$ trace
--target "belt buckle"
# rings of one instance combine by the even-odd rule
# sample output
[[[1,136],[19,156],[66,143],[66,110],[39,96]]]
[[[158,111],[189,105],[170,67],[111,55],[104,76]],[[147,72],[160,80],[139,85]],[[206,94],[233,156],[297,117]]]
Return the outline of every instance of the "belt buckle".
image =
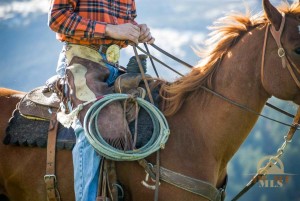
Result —
[[[112,45],[111,45],[107,48],[106,53],[106,57],[107,61],[113,63],[117,63],[119,61],[120,55],[120,47],[118,45],[114,44]]]

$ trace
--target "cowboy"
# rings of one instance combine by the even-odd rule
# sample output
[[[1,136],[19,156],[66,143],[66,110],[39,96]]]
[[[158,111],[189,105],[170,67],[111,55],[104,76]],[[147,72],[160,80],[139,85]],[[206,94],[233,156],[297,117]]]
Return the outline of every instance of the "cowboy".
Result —
[[[134,0],[52,0],[49,15],[48,24],[51,29],[57,33],[56,38],[64,43],[63,49],[60,54],[57,69],[58,77],[65,78],[68,84],[69,96],[72,110],[80,104],[90,100],[94,98],[111,92],[111,88],[116,78],[122,73],[117,67],[119,56],[119,48],[123,48],[127,46],[129,42],[136,44],[141,43],[153,44],[155,40],[146,24],[139,24],[133,20],[136,18],[136,8]],[[79,113],[78,120],[73,125],[76,136],[76,144],[72,151],[74,168],[74,184],[76,201],[91,201],[96,199],[99,171],[99,165],[101,161],[101,157],[94,150],[85,137],[82,126],[85,114],[89,107],[87,106]],[[116,103],[110,105],[103,109],[103,115],[100,115],[98,124],[101,124],[101,131],[107,135],[108,140],[118,143],[118,136],[127,136],[129,131],[120,126],[122,124],[112,122],[120,120],[122,112],[122,107]]]

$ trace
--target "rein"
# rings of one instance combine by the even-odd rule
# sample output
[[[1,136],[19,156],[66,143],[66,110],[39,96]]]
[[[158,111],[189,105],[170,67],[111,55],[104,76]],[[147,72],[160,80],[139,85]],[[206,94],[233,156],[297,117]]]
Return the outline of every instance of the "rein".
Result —
[[[258,172],[248,183],[232,200],[232,201],[236,201],[237,200],[248,191],[261,179],[268,173],[268,170],[276,164],[277,164],[277,159],[278,159],[282,156],[287,145],[287,144],[291,142],[294,135],[296,131],[299,127],[300,119],[300,109],[299,107],[296,117],[295,116],[294,121],[293,125],[295,126],[290,127],[290,129],[286,136],[284,136],[284,141],[281,147],[277,150],[277,154],[275,156],[271,156],[268,163],[262,168],[258,170]]]
[[[280,124],[289,127],[295,126],[275,119],[259,113],[251,109],[246,106],[236,102],[204,86],[200,86],[202,89],[224,100],[225,101],[238,107],[245,111],[249,112],[261,117]],[[151,54],[150,55],[149,49],[146,51],[137,45],[136,48],[138,49],[145,54],[150,58],[156,61],[167,68],[179,75],[183,77],[184,75],[179,72],[173,68],[163,62]],[[192,65],[188,64],[169,53],[168,53],[157,46],[153,44],[151,46],[153,47],[163,54],[176,61],[177,61],[185,66],[189,68],[193,68]],[[276,111],[282,114],[291,118],[292,118],[296,117],[294,115],[279,108],[270,103],[267,102],[266,105],[267,106]],[[156,68],[154,65],[153,67],[156,73],[157,72]],[[147,44],[143,44],[146,46],[147,48]]]
[[[300,116],[300,109],[299,107],[296,116],[289,113],[280,109],[273,105],[267,102],[266,105],[271,108],[287,116],[294,118],[293,124],[288,124],[274,119],[261,114],[243,105],[231,100],[224,96],[204,86],[199,86],[204,90],[244,110],[272,121],[282,124],[282,125],[290,127],[290,130],[284,138],[284,142],[278,150],[276,155],[271,157],[268,163],[265,167],[260,169],[258,172],[244,188],[240,193],[235,196],[232,200],[233,201],[237,200],[259,181],[261,177],[266,175],[269,169],[274,165],[273,161],[277,161],[283,154],[284,150],[289,142],[291,142],[296,130],[299,130]],[[282,61],[283,68],[287,68],[294,81],[296,85],[300,88],[300,82],[295,73],[296,72],[300,75],[300,70],[298,70],[295,64],[291,61],[289,57],[286,53],[282,45],[281,40],[281,36],[284,28],[285,22],[285,15],[283,14],[281,25],[278,31],[270,24],[267,25],[265,35],[263,47],[261,66],[261,81],[264,86],[264,67],[266,50],[267,44],[268,34],[269,29],[278,46],[278,54]],[[154,60],[181,76],[185,76],[180,73],[155,57],[151,55],[147,46],[145,42],[146,51],[138,46],[134,47],[135,53],[137,56],[136,47],[145,54],[149,56],[150,59],[155,72],[158,78],[157,71],[153,61]],[[191,65],[181,60],[153,44],[151,46],[160,52],[165,55],[189,68],[193,68]],[[155,175],[156,185],[155,187],[156,191],[155,196],[155,200],[159,199],[158,198],[158,191],[159,175],[160,171],[166,170],[158,165],[155,169],[157,174]],[[176,180],[172,182],[167,182],[176,186],[181,188]],[[147,167],[143,166],[149,174],[151,168]],[[195,191],[189,191],[196,194],[198,193]],[[193,178],[188,179],[189,183]],[[197,195],[203,196],[203,194],[201,193]],[[200,181],[199,185],[201,183],[201,179],[196,181]],[[167,179],[162,179],[165,181]]]
[[[160,153],[157,149],[156,156],[156,165],[154,166],[150,163],[143,159],[138,160],[138,163],[145,169],[146,173],[146,179],[141,183],[146,187],[155,190],[154,201],[158,201],[159,188],[160,184],[160,180],[164,181],[172,185],[195,194],[205,198],[211,201],[223,201],[225,198],[225,190],[227,182],[227,176],[225,184],[222,188],[218,189],[214,187],[214,186],[207,182],[190,177],[181,174],[176,172],[172,171],[160,166]],[[154,103],[148,83],[138,55],[137,50],[138,46],[132,46],[138,63],[138,66],[142,75],[146,90],[147,90],[150,101],[154,106]],[[147,183],[149,175],[155,183],[154,187]],[[158,47],[154,45],[152,46],[161,51],[162,51],[169,56],[171,55]],[[191,68],[192,66],[178,59],[175,60],[186,65]],[[145,42],[145,47],[147,51],[146,55],[150,55],[148,47]],[[152,65],[156,73],[157,73],[154,63],[151,58]],[[160,147],[164,149],[164,144]]]

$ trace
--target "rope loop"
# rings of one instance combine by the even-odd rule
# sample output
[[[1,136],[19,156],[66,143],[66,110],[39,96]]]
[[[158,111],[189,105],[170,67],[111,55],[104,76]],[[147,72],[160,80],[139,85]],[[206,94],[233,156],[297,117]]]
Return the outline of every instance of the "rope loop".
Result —
[[[166,119],[160,110],[152,104],[139,97],[135,98],[139,106],[146,110],[146,111],[150,116],[153,123],[153,131],[151,139],[145,145],[138,149],[130,150],[120,150],[113,147],[106,142],[102,137],[97,125],[98,119],[99,114],[102,109],[109,104],[114,101],[118,101],[127,100],[133,97],[127,94],[110,94],[103,97],[103,98],[95,102],[89,109],[86,114],[84,121],[84,128],[87,139],[96,151],[101,155],[111,160],[118,161],[133,161],[142,159],[146,157],[164,147],[168,139],[170,132],[168,124]]]

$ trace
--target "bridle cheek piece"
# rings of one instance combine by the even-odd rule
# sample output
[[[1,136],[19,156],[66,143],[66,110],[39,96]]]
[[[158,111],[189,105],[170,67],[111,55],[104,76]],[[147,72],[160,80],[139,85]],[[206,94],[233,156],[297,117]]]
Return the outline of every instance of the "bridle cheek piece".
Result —
[[[284,13],[282,13],[282,18],[280,27],[278,31],[275,28],[275,27],[270,24],[267,25],[266,30],[264,41],[262,57],[261,70],[261,78],[263,86],[264,84],[264,62],[265,58],[266,50],[268,35],[269,29],[271,33],[277,44],[278,48],[278,56],[281,58],[282,62],[282,66],[283,68],[287,68],[294,81],[296,85],[300,88],[300,81],[296,74],[295,73],[296,71],[299,75],[300,74],[300,70],[297,68],[296,64],[292,62],[285,50],[281,42],[281,37],[285,26],[286,18]]]

